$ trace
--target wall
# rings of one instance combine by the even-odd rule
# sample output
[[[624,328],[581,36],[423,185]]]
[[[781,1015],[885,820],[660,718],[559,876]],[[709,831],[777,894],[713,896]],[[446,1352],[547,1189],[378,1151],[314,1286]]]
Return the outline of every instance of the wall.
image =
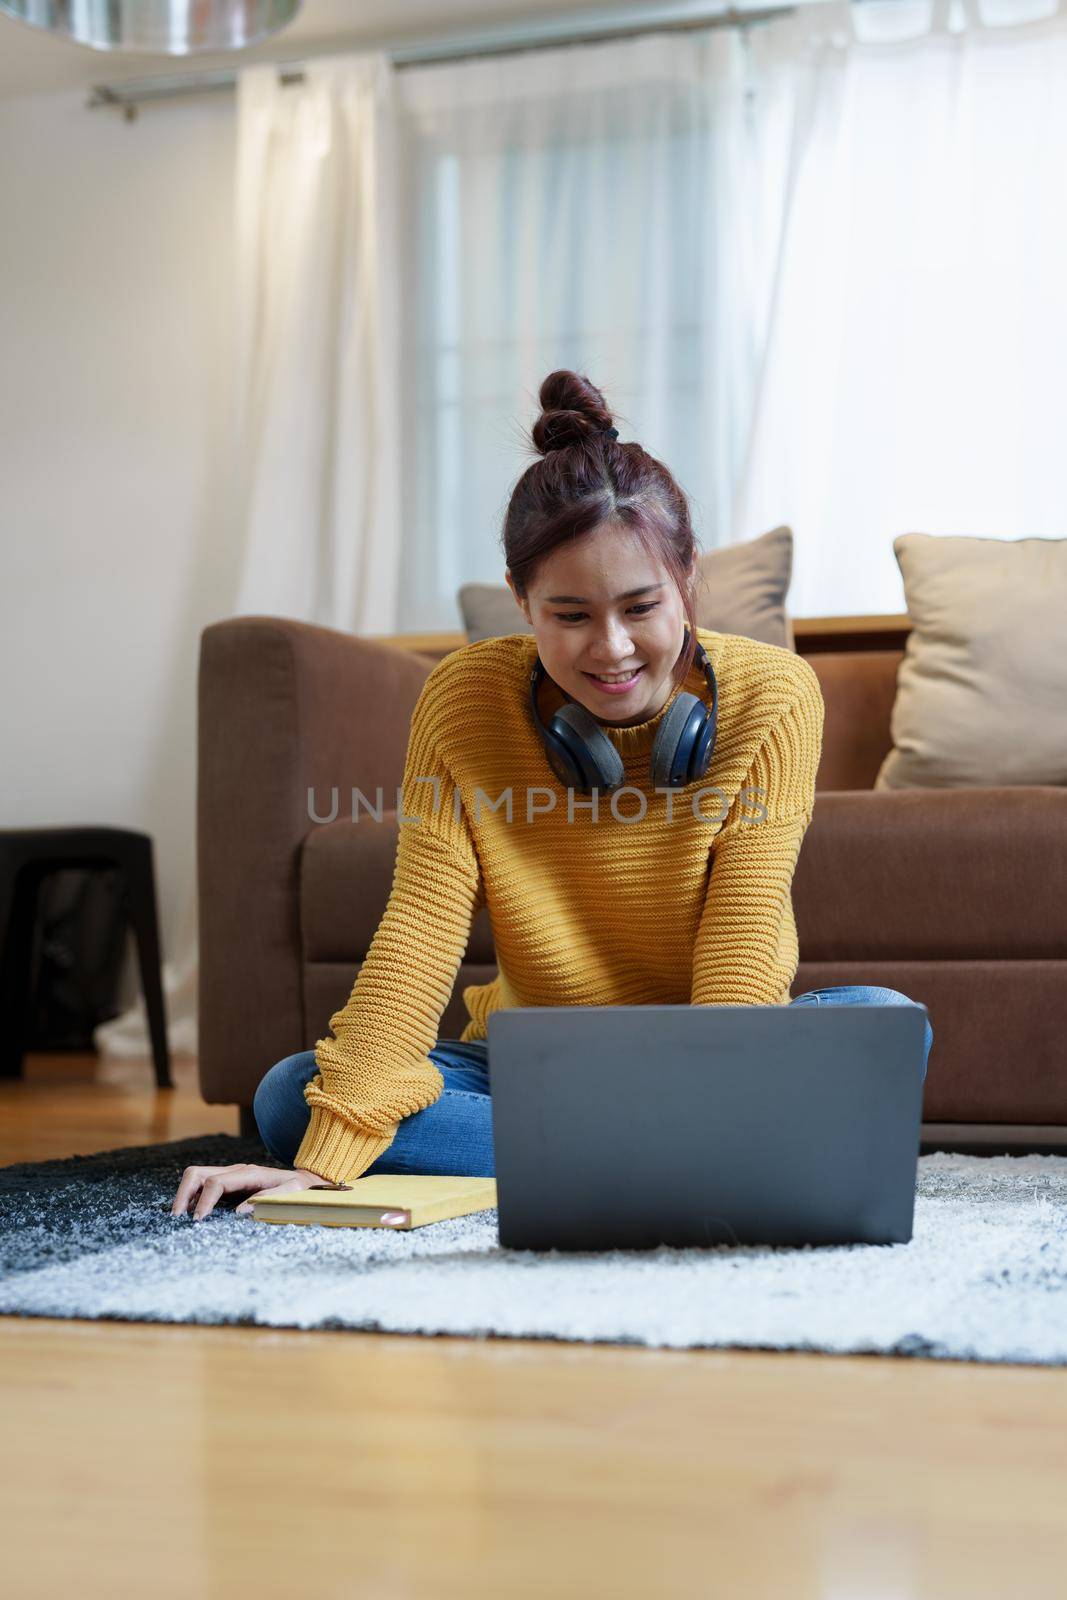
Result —
[[[231,610],[238,557],[227,498],[231,429],[234,100],[223,93],[144,109],[132,124],[112,112],[86,110],[81,91],[0,99],[0,655],[0,826],[101,823],[142,828],[155,838],[164,956],[171,960],[190,920],[194,841],[196,661],[200,629]]]

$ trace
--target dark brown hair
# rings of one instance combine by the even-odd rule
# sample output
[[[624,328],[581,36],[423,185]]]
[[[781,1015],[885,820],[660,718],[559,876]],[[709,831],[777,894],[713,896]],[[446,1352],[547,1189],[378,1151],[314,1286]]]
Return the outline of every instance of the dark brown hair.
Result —
[[[631,529],[651,557],[663,563],[679,590],[688,624],[688,638],[673,672],[675,685],[683,683],[695,658],[695,605],[688,574],[696,549],[687,499],[668,469],[634,442],[622,443],[608,435],[613,419],[601,392],[584,376],[566,369],[549,373],[539,388],[542,412],[532,428],[533,442],[542,459],[529,466],[516,483],[505,514],[501,543],[517,594],[525,600],[539,565],[552,550],[609,522]]]

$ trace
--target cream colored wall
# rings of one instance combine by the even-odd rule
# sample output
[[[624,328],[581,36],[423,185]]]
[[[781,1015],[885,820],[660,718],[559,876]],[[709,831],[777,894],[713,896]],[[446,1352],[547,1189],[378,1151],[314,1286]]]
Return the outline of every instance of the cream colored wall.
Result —
[[[101,822],[145,829],[156,839],[164,953],[171,956],[190,881],[194,815],[196,654],[200,627],[229,611],[236,557],[227,495],[231,397],[233,97],[223,96],[148,108],[131,125],[111,113],[86,110],[81,90],[0,100],[0,751],[0,826]]]

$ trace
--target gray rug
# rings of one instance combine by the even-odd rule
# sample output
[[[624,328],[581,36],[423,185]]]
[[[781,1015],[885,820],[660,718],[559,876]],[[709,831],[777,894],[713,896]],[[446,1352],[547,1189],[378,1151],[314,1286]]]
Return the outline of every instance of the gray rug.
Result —
[[[406,1232],[272,1227],[234,1214],[232,1199],[200,1224],[169,1212],[184,1167],[267,1160],[259,1141],[215,1136],[0,1169],[0,1313],[24,1316],[538,1338],[674,1347],[727,1347],[914,1356],[992,1362],[1067,1365],[1067,1157],[931,1155],[920,1158],[914,1237],[908,1245],[803,1248],[733,1247],[582,1254],[503,1251],[497,1244],[495,1211]]]

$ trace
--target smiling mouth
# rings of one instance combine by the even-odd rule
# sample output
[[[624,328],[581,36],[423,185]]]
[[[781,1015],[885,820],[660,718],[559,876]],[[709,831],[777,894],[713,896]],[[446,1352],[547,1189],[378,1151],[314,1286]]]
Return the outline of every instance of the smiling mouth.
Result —
[[[629,674],[622,677],[615,676],[609,677],[604,677],[591,673],[584,674],[589,680],[606,688],[623,686],[635,682],[645,668],[645,663],[635,669]]]

